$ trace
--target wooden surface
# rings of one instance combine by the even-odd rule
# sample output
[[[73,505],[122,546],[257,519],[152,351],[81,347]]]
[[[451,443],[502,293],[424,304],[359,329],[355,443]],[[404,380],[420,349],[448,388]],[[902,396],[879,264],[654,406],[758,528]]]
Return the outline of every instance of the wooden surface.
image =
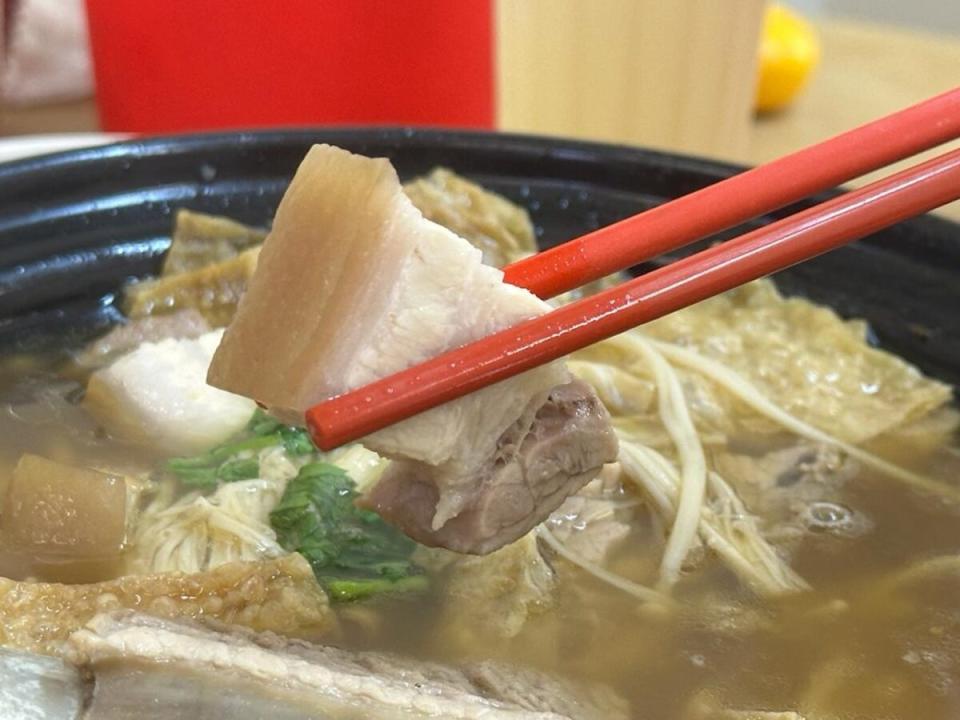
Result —
[[[0,107],[0,136],[24,135],[38,133],[88,132],[99,130],[96,108],[93,101],[85,100],[51,104],[37,107],[23,108]]]
[[[822,64],[806,91],[787,112],[756,120],[748,149],[741,154],[717,152],[718,156],[749,164],[758,164],[960,85],[960,38],[941,37],[859,23],[833,21],[819,26],[823,55]],[[960,222],[960,203],[954,202],[939,212]],[[943,152],[943,148],[920,157]],[[959,147],[960,143],[955,142],[945,147]]]
[[[757,48],[765,0],[605,0],[591,3],[580,0],[498,0],[496,5],[497,73],[499,124],[503,129],[637,144],[702,154],[720,146],[744,153],[750,140]]]

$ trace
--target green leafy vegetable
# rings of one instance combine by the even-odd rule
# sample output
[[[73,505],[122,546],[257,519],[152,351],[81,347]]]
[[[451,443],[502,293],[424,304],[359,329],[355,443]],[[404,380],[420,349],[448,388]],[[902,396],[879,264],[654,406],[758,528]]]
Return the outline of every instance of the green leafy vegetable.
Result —
[[[256,478],[259,473],[259,465],[255,454],[265,448],[282,445],[288,454],[295,456],[304,456],[316,451],[307,431],[301,428],[287,427],[258,408],[244,431],[236,437],[200,455],[184,458],[174,458],[167,461],[166,468],[176,476],[187,487],[202,489],[213,489],[220,483]]]
[[[275,418],[258,408],[255,412],[248,424],[247,430],[255,435],[270,435],[276,433],[284,426]]]
[[[315,452],[316,449],[308,433],[303,428],[287,427],[283,427],[278,431],[284,446],[287,453],[294,456],[303,456]]]
[[[296,477],[289,482],[282,498],[269,517],[282,548],[302,554],[311,564],[318,579],[334,600],[345,601],[362,599],[378,593],[418,590],[426,587],[427,579],[410,559],[415,543],[383,521],[377,514],[355,507],[354,500],[358,495],[354,483],[342,469],[326,463],[314,462],[304,466]]]
[[[217,470],[217,478],[224,481],[229,482],[256,478],[259,474],[259,462],[257,458],[240,459],[229,460],[223,463]]]
[[[358,494],[353,481],[342,468],[315,460],[318,454],[306,430],[285,425],[258,409],[241,434],[201,455],[167,460],[166,467],[185,487],[211,491],[222,483],[259,477],[259,450],[282,446],[291,457],[311,456],[295,478],[288,483],[280,501],[269,517],[280,545],[288,551],[301,553],[310,563],[319,582],[334,601],[354,601],[389,592],[406,592],[422,590],[427,586],[427,577],[409,560],[416,543],[387,524],[375,513],[357,508],[353,503]]]
[[[392,593],[405,592],[420,592],[426,589],[428,585],[427,575],[417,574],[395,579],[377,578],[320,578],[321,585],[323,584],[329,595],[334,601],[347,602],[365,599],[374,595],[388,592]]]

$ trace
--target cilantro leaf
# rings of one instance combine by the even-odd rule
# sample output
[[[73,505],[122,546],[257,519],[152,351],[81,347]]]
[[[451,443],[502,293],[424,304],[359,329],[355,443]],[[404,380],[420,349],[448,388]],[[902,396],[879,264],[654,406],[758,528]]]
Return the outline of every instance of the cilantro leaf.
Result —
[[[386,592],[418,590],[426,586],[426,578],[410,558],[416,546],[413,541],[383,521],[376,513],[355,507],[354,501],[358,496],[354,483],[341,468],[322,462],[315,462],[304,465],[297,477],[289,482],[282,498],[269,517],[282,548],[302,554],[310,563],[319,581],[336,601],[355,600]]]
[[[290,456],[303,456],[315,453],[316,449],[305,429],[285,426],[259,408],[254,413],[245,430],[235,437],[200,455],[182,458],[174,458],[167,461],[166,469],[178,477],[183,486],[205,490],[215,489],[220,482],[230,482],[256,478],[259,474],[259,467],[255,454],[264,449],[274,446],[282,446]]]

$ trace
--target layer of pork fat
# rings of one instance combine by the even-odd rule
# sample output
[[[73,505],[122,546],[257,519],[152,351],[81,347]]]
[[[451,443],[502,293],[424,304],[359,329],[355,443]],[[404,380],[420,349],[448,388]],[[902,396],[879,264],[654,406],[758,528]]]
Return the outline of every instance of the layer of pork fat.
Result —
[[[549,310],[549,306],[527,291],[502,283],[502,272],[481,263],[481,252],[464,239],[423,217],[403,192],[396,174],[388,160],[367,158],[321,144],[308,151],[278,209],[273,228],[259,257],[258,268],[213,360],[207,380],[215,386],[255,399],[287,422],[302,423],[305,410],[321,400],[365,384],[507,326]],[[422,414],[364,438],[364,444],[387,457],[414,460],[437,468],[438,503],[430,525],[436,531],[470,504],[477,472],[496,454],[500,437],[518,422],[529,425],[551,389],[570,379],[562,363],[554,362]]]
[[[60,659],[6,648],[0,648],[0,717],[4,720],[74,720],[80,717],[85,697],[85,692],[81,676],[76,668]]]
[[[622,701],[607,690],[582,688],[541,674],[487,663],[460,668],[372,652],[353,652],[239,629],[170,621],[129,612],[99,615],[69,641],[76,660],[92,669],[96,682],[90,718],[150,718],[144,712],[153,703],[167,713],[186,708],[194,719],[225,717],[224,710],[244,710],[244,717],[260,717],[259,710],[272,720],[302,718],[393,720],[430,717],[494,720],[544,720],[618,718],[626,715]]]

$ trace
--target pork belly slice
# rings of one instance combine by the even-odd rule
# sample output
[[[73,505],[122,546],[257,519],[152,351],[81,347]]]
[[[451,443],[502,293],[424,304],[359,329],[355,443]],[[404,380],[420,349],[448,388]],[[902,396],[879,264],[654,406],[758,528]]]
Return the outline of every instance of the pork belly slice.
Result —
[[[584,688],[531,670],[521,670],[490,662],[456,667],[374,652],[355,652],[210,623],[178,622],[127,612],[99,615],[69,639],[73,658],[94,673],[95,685],[88,720],[127,718],[147,719],[187,716],[195,719],[233,717],[268,717],[278,720],[365,718],[371,720],[432,717],[493,720],[552,720],[626,717],[624,703],[607,689]]]
[[[272,230],[261,251],[257,270],[213,359],[208,376],[211,385],[255,399],[284,421],[302,425],[305,410],[317,403],[549,310],[548,305],[527,291],[503,283],[501,271],[483,264],[480,251],[455,233],[424,218],[407,197],[387,160],[365,158],[324,144],[310,149],[280,204]],[[387,517],[402,527],[426,525],[442,543],[456,534],[439,532],[451,521],[468,512],[469,535],[484,534],[455,545],[484,553],[520,537],[595,474],[586,466],[567,478],[558,473],[542,473],[543,488],[531,488],[522,514],[491,505],[515,501],[516,493],[484,492],[477,483],[489,473],[490,461],[504,453],[504,437],[524,438],[553,389],[572,379],[561,362],[554,362],[444,405],[366,437],[363,445],[394,460],[414,462],[419,482],[432,485],[432,513],[422,519],[425,498],[418,498],[413,524],[394,512]],[[485,517],[510,516],[510,522],[476,523],[477,512]],[[582,440],[575,429],[564,436],[573,444]],[[595,465],[616,457],[612,450]]]
[[[60,659],[6,648],[0,648],[0,716],[5,720],[75,720],[81,717],[85,698],[85,689],[79,670]]]
[[[394,461],[361,502],[423,545],[444,547],[463,553],[485,554],[521,537],[595,476],[617,452],[617,441],[606,410],[590,386],[578,380],[553,388],[529,425],[517,423],[501,436],[496,453],[477,469],[470,485],[473,491],[463,510],[439,529],[434,529],[431,520],[442,480],[435,476],[443,470],[417,461]]]

